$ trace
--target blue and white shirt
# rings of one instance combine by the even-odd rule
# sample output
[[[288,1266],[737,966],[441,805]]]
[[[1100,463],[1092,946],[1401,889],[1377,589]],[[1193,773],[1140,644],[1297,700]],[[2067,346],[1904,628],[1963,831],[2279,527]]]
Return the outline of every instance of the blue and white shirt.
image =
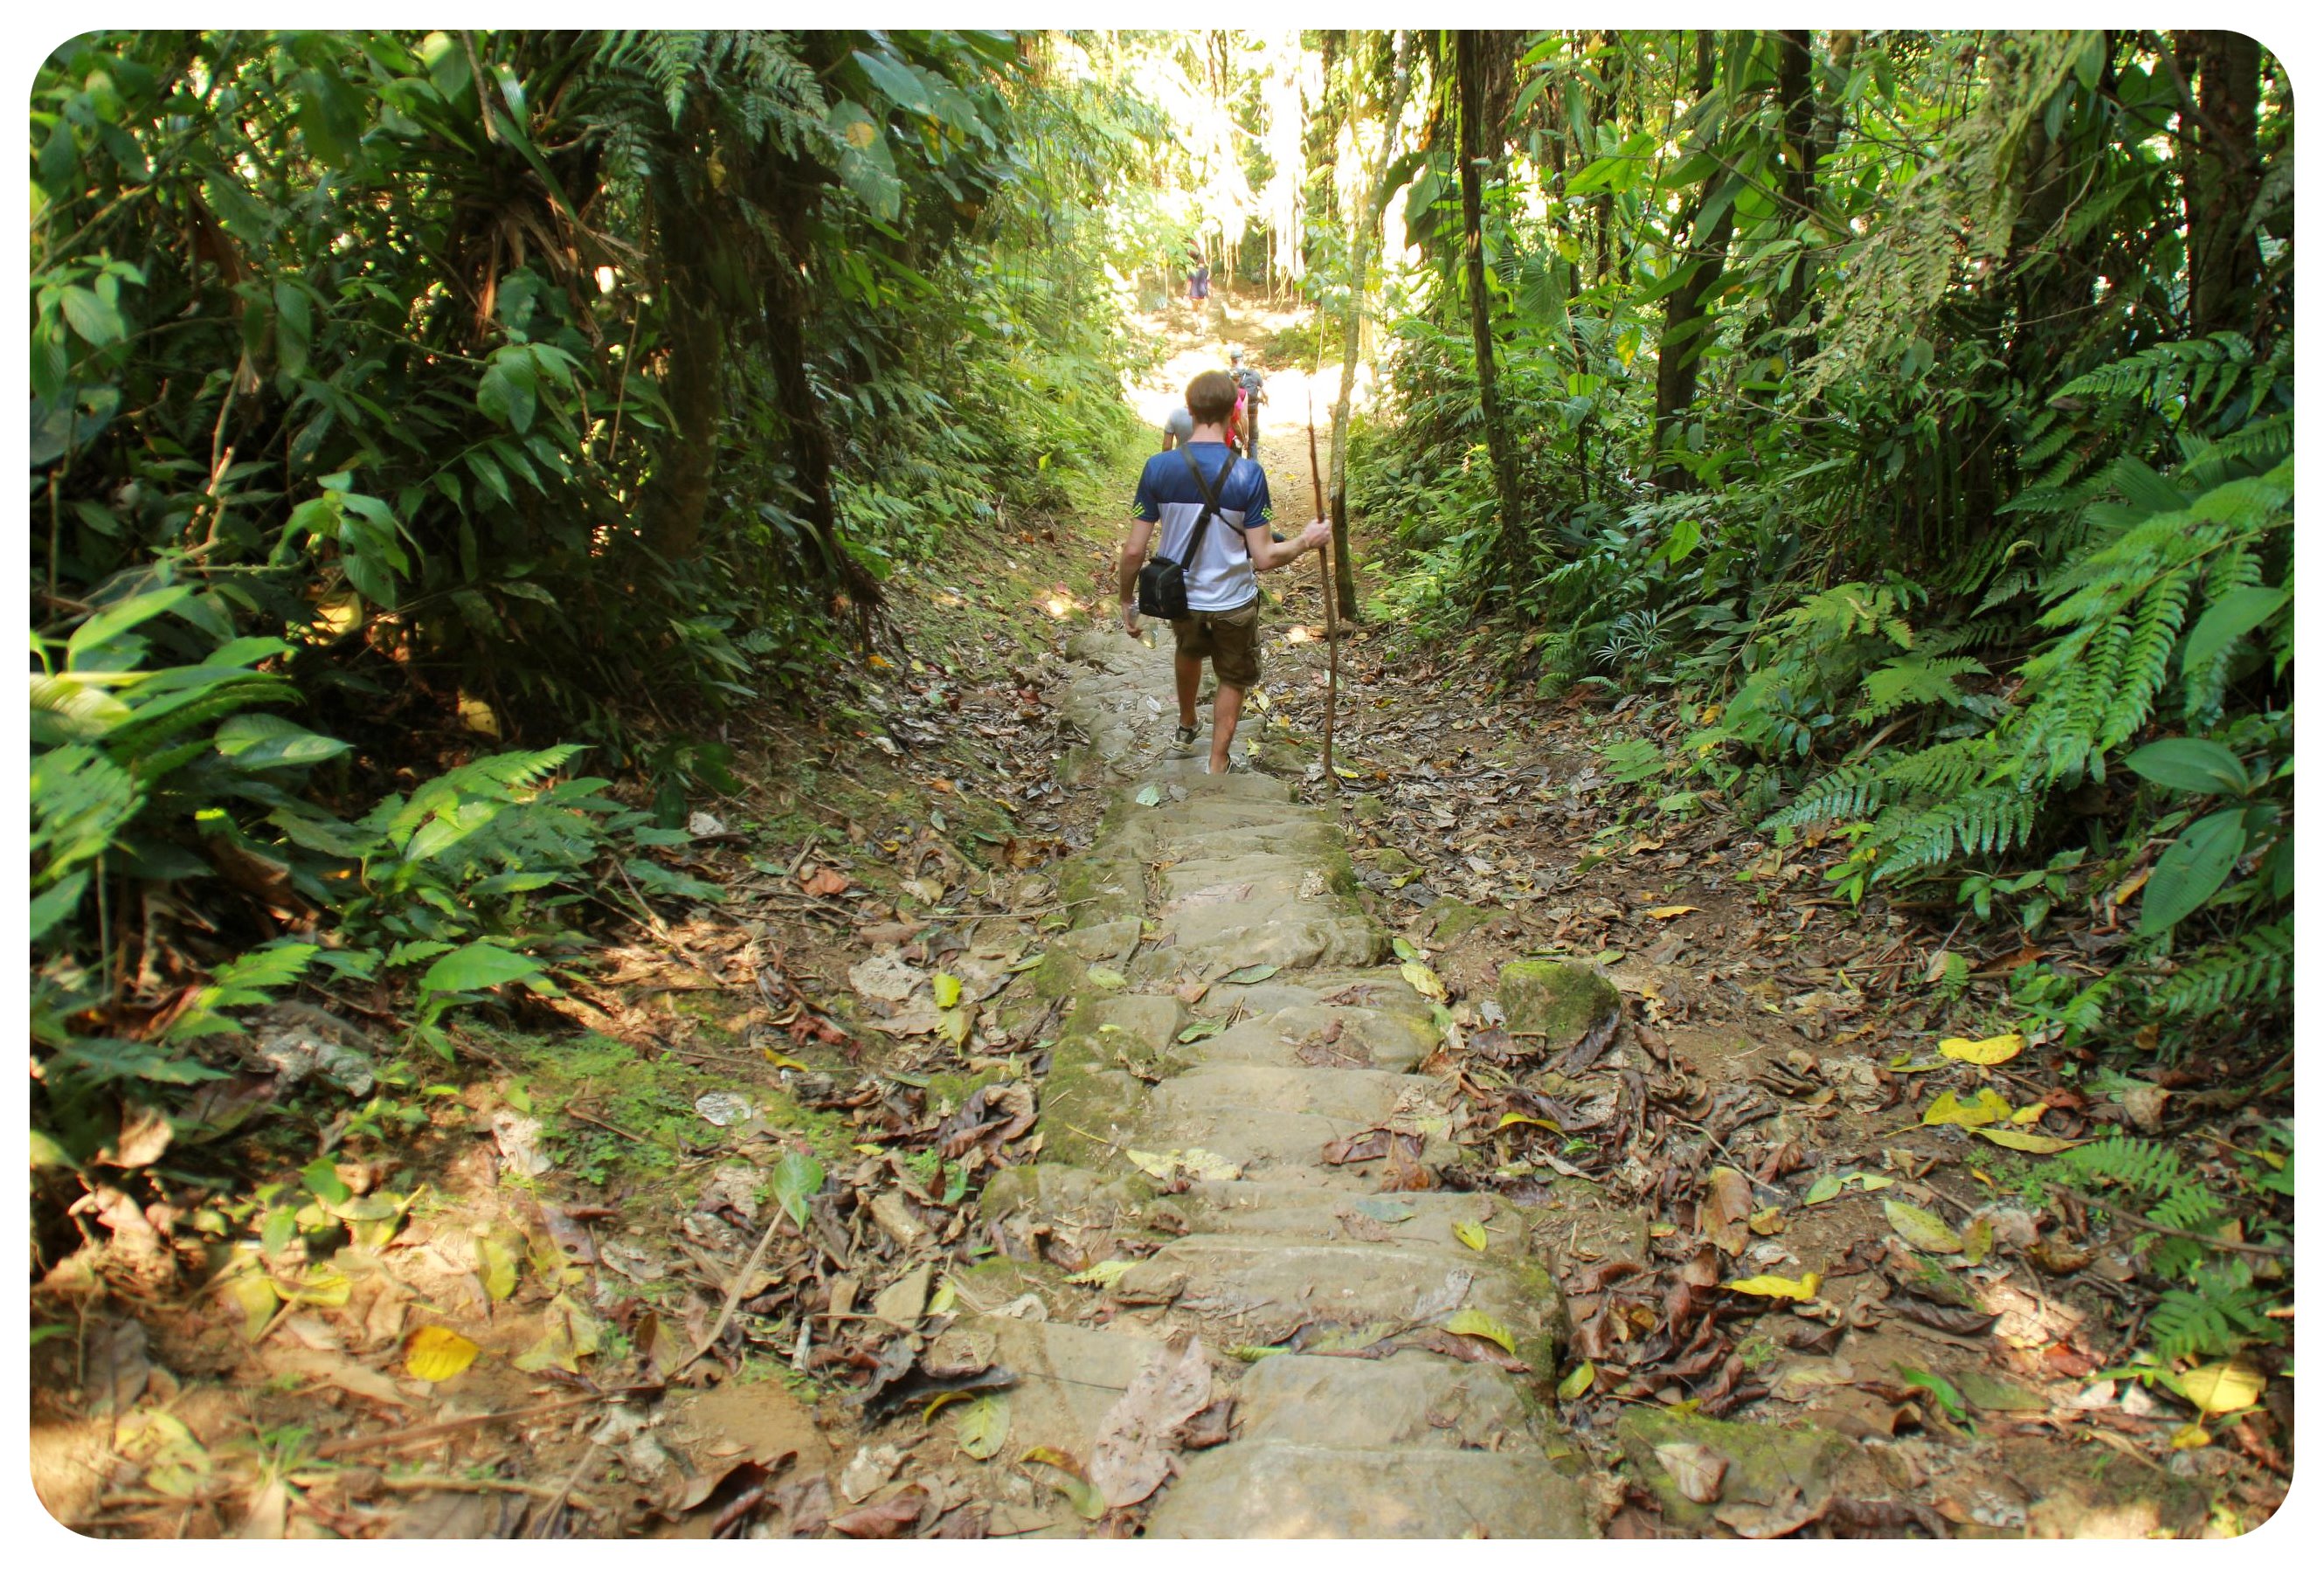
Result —
[[[1202,492],[1181,453],[1190,453],[1219,495],[1219,503],[1196,559],[1185,563],[1189,610],[1214,613],[1239,609],[1256,600],[1258,589],[1243,530],[1268,525],[1270,503],[1266,475],[1258,462],[1238,458],[1224,443],[1202,441],[1148,458],[1137,488],[1135,509],[1137,517],[1157,522],[1154,553],[1178,561],[1204,504]],[[1220,475],[1231,463],[1233,468],[1222,484]]]

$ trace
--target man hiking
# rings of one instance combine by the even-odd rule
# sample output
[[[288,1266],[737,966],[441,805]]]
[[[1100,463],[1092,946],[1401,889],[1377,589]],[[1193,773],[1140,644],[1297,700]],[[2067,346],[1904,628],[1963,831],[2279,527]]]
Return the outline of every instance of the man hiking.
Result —
[[[1139,631],[1138,584],[1151,541],[1157,558],[1183,568],[1187,614],[1169,622],[1176,642],[1175,675],[1179,713],[1176,741],[1180,749],[1191,748],[1196,739],[1195,700],[1205,658],[1216,677],[1208,772],[1225,773],[1244,696],[1259,676],[1259,618],[1255,572],[1284,567],[1329,539],[1329,523],[1314,520],[1292,541],[1277,540],[1268,527],[1269,497],[1267,478],[1257,462],[1240,458],[1227,444],[1226,426],[1235,405],[1237,385],[1226,373],[1210,370],[1193,378],[1185,397],[1194,422],[1192,439],[1176,452],[1160,452],[1148,458],[1137,489],[1134,520],[1119,561],[1118,583],[1123,629],[1134,638]]]
[[[1259,450],[1258,406],[1265,400],[1263,373],[1246,365],[1244,352],[1239,348],[1231,352],[1231,378],[1243,396],[1243,433],[1247,440],[1246,455],[1257,459]]]
[[[1194,427],[1191,412],[1182,404],[1172,409],[1163,422],[1160,451],[1167,453],[1191,439]]]

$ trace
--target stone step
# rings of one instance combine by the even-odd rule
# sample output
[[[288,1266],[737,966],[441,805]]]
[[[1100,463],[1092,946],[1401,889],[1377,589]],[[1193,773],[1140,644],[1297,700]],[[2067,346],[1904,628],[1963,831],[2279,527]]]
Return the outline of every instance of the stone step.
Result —
[[[1500,1322],[1516,1337],[1519,1356],[1541,1359],[1540,1374],[1549,1375],[1562,1310],[1554,1285],[1538,1267],[1524,1269],[1459,1248],[1434,1249],[1353,1242],[1292,1242],[1265,1235],[1199,1234],[1173,1241],[1126,1273],[1118,1290],[1126,1297],[1154,1297],[1176,1288],[1176,1307],[1203,1320],[1206,1338],[1223,1343],[1274,1343],[1305,1324],[1320,1321],[1355,1326],[1402,1324],[1461,1276],[1470,1281],[1460,1306],[1479,1308]]]
[[[1139,954],[1129,974],[1139,983],[1173,982],[1186,976],[1204,977],[1229,969],[1268,963],[1287,970],[1320,964],[1369,964],[1387,946],[1385,931],[1348,900],[1343,908],[1315,901],[1286,906],[1263,919],[1209,910],[1187,911],[1166,923],[1166,935],[1176,941]]]
[[[1466,1245],[1454,1233],[1455,1223],[1472,1223],[1486,1227],[1487,1250],[1522,1251],[1526,1232],[1517,1211],[1487,1194],[1437,1192],[1381,1193],[1360,1178],[1332,1186],[1291,1177],[1201,1184],[1161,1202],[1176,1203],[1194,1232],[1279,1236],[1314,1240],[1344,1241],[1369,1222],[1385,1228],[1390,1246],[1436,1248],[1456,1260]],[[1342,1174],[1363,1170],[1358,1167],[1322,1169]],[[1409,1210],[1408,1218],[1394,1219],[1397,1205]],[[1358,1200],[1370,1201],[1370,1211],[1360,1206]],[[1360,1217],[1352,1227],[1343,1217]]]
[[[1354,1450],[1276,1443],[1234,1443],[1184,1458],[1185,1472],[1169,1488],[1147,1521],[1148,1537],[1270,1539],[1434,1539],[1472,1537],[1522,1538],[1593,1537],[1579,1484],[1557,1472],[1538,1450],[1521,1441],[1504,1451],[1429,1449]]]
[[[1278,1444],[1344,1450],[1488,1449],[1528,1434],[1529,1425],[1525,1401],[1508,1375],[1498,1370],[1408,1349],[1381,1360],[1294,1354],[1268,1358],[1255,1364],[1236,1387],[1239,1444]]]
[[[1195,1011],[1212,1016],[1239,1003],[1250,1016],[1263,1016],[1288,1007],[1353,1007],[1406,1015],[1426,1022],[1434,1018],[1430,1001],[1416,992],[1396,967],[1319,969],[1297,975],[1283,974],[1247,987],[1219,987],[1204,998]]]
[[[1148,1098],[1151,1115],[1159,1121],[1277,1112],[1314,1115],[1352,1124],[1351,1130],[1378,1124],[1391,1113],[1407,1089],[1429,1090],[1434,1085],[1426,1079],[1374,1069],[1319,1069],[1235,1064],[1205,1064],[1154,1086]]]
[[[1285,1171],[1320,1168],[1324,1147],[1373,1125],[1366,1120],[1312,1113],[1226,1108],[1208,1111],[1190,1110],[1166,1118],[1146,1110],[1117,1142],[1152,1151],[1194,1148],[1206,1149],[1259,1177],[1275,1177]],[[1425,1139],[1418,1162],[1430,1170],[1439,1170],[1457,1158],[1458,1149],[1444,1140]],[[1368,1165],[1373,1172],[1387,1168],[1379,1162],[1367,1162],[1343,1168],[1354,1174]],[[1353,1182],[1377,1187],[1376,1177],[1354,1176]]]
[[[1358,1066],[1403,1074],[1434,1051],[1439,1040],[1433,1025],[1406,1014],[1371,1010],[1306,1006],[1277,1010],[1261,1019],[1248,1020],[1218,1034],[1170,1048],[1175,1056],[1187,1061],[1311,1068]],[[1304,1044],[1319,1058],[1311,1064],[1298,1055]],[[1329,1043],[1322,1038],[1335,1022],[1340,1029]],[[1170,1041],[1186,1027],[1183,1024],[1171,1031]]]

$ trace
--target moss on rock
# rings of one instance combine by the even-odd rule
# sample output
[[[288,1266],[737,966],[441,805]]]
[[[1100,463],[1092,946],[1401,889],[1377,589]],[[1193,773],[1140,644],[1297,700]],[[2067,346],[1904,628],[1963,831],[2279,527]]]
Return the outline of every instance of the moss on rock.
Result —
[[[1504,1013],[1508,1029],[1513,1032],[1543,1034],[1560,1043],[1578,1038],[1619,1006],[1619,995],[1610,982],[1593,967],[1580,964],[1542,959],[1521,959],[1502,965],[1496,995]]]

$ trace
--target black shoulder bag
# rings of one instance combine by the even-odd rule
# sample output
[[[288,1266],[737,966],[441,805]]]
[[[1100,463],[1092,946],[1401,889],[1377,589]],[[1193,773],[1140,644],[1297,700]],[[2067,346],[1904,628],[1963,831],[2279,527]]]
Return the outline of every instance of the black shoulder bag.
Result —
[[[1140,614],[1166,621],[1184,620],[1189,614],[1185,570],[1196,558],[1236,460],[1231,453],[1221,472],[1215,490],[1206,479],[1188,448],[1181,447],[1180,450],[1205,502],[1180,560],[1157,555],[1139,570],[1138,581],[1138,607]]]

